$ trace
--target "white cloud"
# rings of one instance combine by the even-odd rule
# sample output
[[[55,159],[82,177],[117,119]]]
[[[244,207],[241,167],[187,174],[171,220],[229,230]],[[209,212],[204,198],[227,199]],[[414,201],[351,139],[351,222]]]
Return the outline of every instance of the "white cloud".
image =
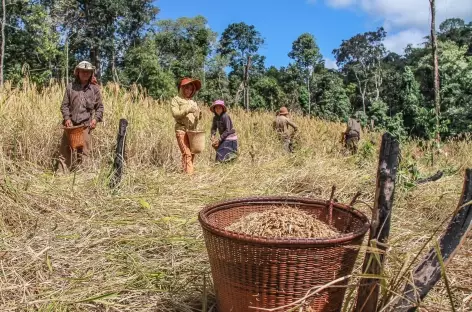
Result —
[[[386,24],[393,25],[399,27],[413,27],[427,29],[430,23],[430,6],[428,0],[337,0],[325,0],[325,3],[329,6],[337,8],[349,7],[354,7],[362,10],[368,14],[376,18],[382,18]],[[472,18],[472,0],[437,0],[436,7],[436,12],[438,24],[448,18],[453,17],[461,18],[467,20]]]
[[[416,45],[423,42],[426,35],[424,32],[417,29],[407,29],[391,35],[388,35],[386,39],[384,40],[384,44],[387,49],[391,51],[399,54],[403,54],[405,47],[409,44]]]
[[[407,27],[428,28],[430,24],[430,8],[429,1],[425,0],[398,0],[394,1],[388,0],[357,0],[356,4],[363,10],[369,14],[375,16],[379,16],[383,17],[386,23],[401,27]],[[472,1],[468,0],[438,0],[436,4],[436,12],[439,23],[450,17],[456,17],[466,19],[472,18]]]
[[[338,68],[338,67],[335,60],[328,58],[323,59],[325,60],[325,67],[329,69],[333,69],[337,70]]]
[[[386,47],[390,50],[401,54],[408,43],[417,44],[423,42],[423,38],[429,34],[430,21],[431,21],[429,0],[328,0],[324,0],[327,5],[336,8],[346,8],[360,10],[364,12],[372,18],[381,22],[388,33],[385,43]],[[461,18],[467,21],[472,20],[472,0],[436,0],[436,27],[439,28],[440,23],[449,18]]]

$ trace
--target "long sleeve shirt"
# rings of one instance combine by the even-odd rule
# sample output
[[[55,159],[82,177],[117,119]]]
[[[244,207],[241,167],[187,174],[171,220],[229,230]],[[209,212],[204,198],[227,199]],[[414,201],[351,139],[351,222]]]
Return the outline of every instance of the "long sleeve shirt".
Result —
[[[229,139],[236,140],[235,129],[233,128],[233,124],[231,119],[228,114],[224,113],[220,114],[222,115],[214,115],[211,130],[211,136],[217,135],[216,134],[217,130],[220,136],[220,141],[225,141],[223,140]]]
[[[71,120],[74,125],[82,124],[89,125],[91,120],[95,119],[99,122],[103,120],[104,107],[102,101],[101,92],[98,86],[91,84],[89,84],[83,87],[78,83],[73,82],[68,85],[61,105],[61,112],[64,120]]]
[[[190,99],[185,99],[180,96],[175,96],[171,101],[171,111],[176,123],[175,126],[175,130],[178,131],[196,130],[198,123],[198,116],[199,110],[196,102]],[[191,112],[192,108],[196,111],[193,113]]]
[[[294,132],[298,132],[298,128],[296,124],[289,120],[286,116],[282,115],[278,115],[275,120],[273,124],[274,129],[281,135],[286,136],[290,134],[289,131],[289,127],[293,127]]]

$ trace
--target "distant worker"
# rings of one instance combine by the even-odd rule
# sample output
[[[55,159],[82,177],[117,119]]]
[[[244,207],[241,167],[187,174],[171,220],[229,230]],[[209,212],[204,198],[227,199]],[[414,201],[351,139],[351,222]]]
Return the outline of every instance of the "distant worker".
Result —
[[[349,150],[350,150],[351,154],[356,154],[358,149],[358,143],[360,139],[361,130],[361,126],[357,117],[356,118],[356,114],[352,114],[347,123],[347,127],[345,132],[343,134],[345,145]]]
[[[216,100],[209,109],[214,113],[211,130],[211,139],[212,145],[216,150],[216,162],[227,162],[236,158],[238,149],[237,135],[230,117],[227,113],[227,109],[223,100]],[[218,130],[219,135],[219,139],[215,137]]]
[[[289,113],[288,109],[285,107],[281,107],[276,117],[276,119],[273,123],[273,127],[276,131],[283,144],[285,151],[292,153],[294,148],[293,147],[293,136],[297,133],[298,129],[297,125],[291,121],[288,117]],[[290,132],[289,127],[293,127],[293,133]]]
[[[96,128],[97,122],[101,122],[103,118],[104,106],[103,107],[101,92],[94,75],[95,67],[90,63],[86,61],[81,61],[75,68],[74,72],[75,80],[66,87],[65,94],[61,106],[61,111],[63,119],[63,125],[67,128],[84,125],[83,135],[84,147],[77,149],[77,163],[84,163],[88,157],[91,150],[91,131]],[[67,173],[73,164],[71,163],[72,153],[65,130],[61,142],[59,162],[62,167],[63,172]]]
[[[182,167],[185,173],[189,174],[193,174],[194,170],[194,166],[195,154],[192,154],[190,148],[190,143],[187,131],[193,131],[197,129],[198,121],[202,118],[202,114],[196,102],[192,100],[197,91],[201,89],[201,83],[199,80],[188,78],[183,78],[178,86],[179,94],[172,99],[171,104],[171,108],[172,114],[175,120],[175,129],[177,141],[182,157]]]

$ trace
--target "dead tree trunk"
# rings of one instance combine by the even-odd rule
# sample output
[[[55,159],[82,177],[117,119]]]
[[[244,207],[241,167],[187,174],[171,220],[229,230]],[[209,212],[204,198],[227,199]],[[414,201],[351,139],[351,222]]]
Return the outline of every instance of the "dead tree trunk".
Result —
[[[121,181],[123,170],[124,161],[125,153],[125,145],[126,137],[128,122],[126,119],[120,119],[117,140],[115,156],[114,160],[113,169],[111,176],[110,183],[110,187],[113,188],[118,185]]]
[[[1,33],[2,41],[1,41],[0,70],[0,88],[3,87],[4,81],[4,76],[3,72],[4,64],[5,44],[5,33],[6,13],[6,9],[5,0],[2,0],[2,12]]]
[[[436,15],[435,0],[429,0],[431,9],[431,34],[432,48],[432,52],[434,71],[434,98],[436,114],[436,138],[439,144],[440,138],[439,129],[440,123],[439,119],[440,113],[440,92],[439,69],[438,60],[437,43],[437,39],[435,26],[436,24]]]
[[[244,99],[246,110],[247,111],[249,111],[250,100],[249,89],[249,72],[251,64],[251,56],[248,56],[247,60],[247,64],[245,68],[244,79],[243,81],[244,85]]]
[[[375,201],[372,216],[372,220],[369,238],[369,247],[376,248],[385,251],[385,244],[389,238],[391,216],[393,203],[396,177],[399,161],[400,150],[399,143],[391,134],[385,133],[382,138],[382,142],[379,159],[376,188]],[[378,279],[368,278],[362,278],[360,284],[355,311],[376,312],[380,287]],[[364,274],[378,275],[383,271],[384,255],[382,252],[379,256],[380,261],[377,261],[373,251],[367,252],[364,260],[363,269]],[[376,241],[382,244],[375,245]]]
[[[454,256],[463,243],[472,227],[472,169],[467,169],[465,176],[462,194],[458,205],[458,209],[444,232],[441,236],[439,242],[439,247],[441,255],[446,266]],[[399,312],[410,312],[415,311],[422,300],[441,278],[441,268],[436,249],[432,248],[422,261],[416,268],[413,274],[413,284],[407,284],[400,299],[395,306],[394,311]]]

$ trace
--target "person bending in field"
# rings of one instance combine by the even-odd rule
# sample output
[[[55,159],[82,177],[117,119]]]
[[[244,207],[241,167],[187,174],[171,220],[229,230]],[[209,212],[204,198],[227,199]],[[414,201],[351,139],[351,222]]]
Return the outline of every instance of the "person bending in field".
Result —
[[[63,119],[63,126],[68,127],[83,125],[85,126],[83,131],[84,147],[77,149],[77,163],[83,163],[89,158],[91,149],[91,131],[96,128],[97,122],[101,122],[103,118],[104,108],[100,89],[94,76],[95,68],[92,64],[86,61],[81,61],[75,68],[74,72],[75,80],[67,86],[61,106],[61,111]],[[61,141],[59,163],[64,173],[68,173],[73,165],[71,162],[72,156],[72,152],[65,130]]]
[[[182,167],[185,173],[190,174],[194,174],[194,166],[195,154],[192,154],[190,148],[190,143],[187,131],[192,131],[197,129],[198,121],[202,118],[202,114],[196,102],[191,99],[201,87],[201,83],[199,80],[188,78],[183,78],[178,86],[179,94],[172,99],[171,104],[171,108],[172,114],[175,120],[175,130],[177,141],[182,157]]]
[[[238,145],[237,140],[237,136],[231,119],[227,112],[224,101],[218,100],[211,105],[210,109],[214,114],[211,130],[211,139],[212,145],[216,150],[216,162],[226,162],[235,159],[237,156]],[[219,139],[216,138],[217,129],[219,134]]]
[[[287,107],[281,107],[279,111],[273,124],[273,127],[276,131],[280,139],[283,143],[284,150],[288,152],[293,153],[293,137],[298,130],[297,125],[291,121],[288,117],[289,113]],[[290,133],[289,127],[293,127],[293,131],[294,132]]]
[[[360,139],[361,127],[361,126],[355,114],[352,114],[347,123],[346,131],[342,134],[344,135],[345,146],[350,150],[351,154],[356,154],[358,149],[358,143]]]

